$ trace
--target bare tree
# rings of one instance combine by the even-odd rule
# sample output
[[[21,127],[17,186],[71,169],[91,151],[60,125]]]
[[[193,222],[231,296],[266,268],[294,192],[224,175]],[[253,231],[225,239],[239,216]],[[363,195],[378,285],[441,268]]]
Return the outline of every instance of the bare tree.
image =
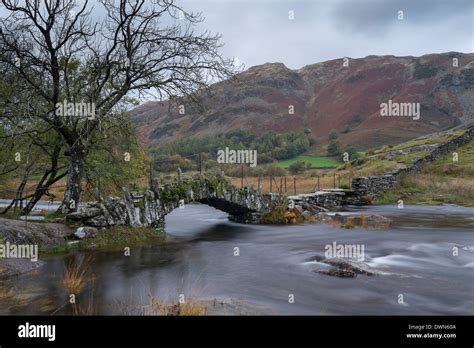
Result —
[[[99,0],[92,5],[87,0],[80,4],[72,0],[0,0],[9,15],[2,22],[2,29],[0,33],[0,63],[9,67],[13,73],[27,85],[27,90],[39,100],[34,117],[52,128],[62,138],[69,161],[67,184],[61,211],[65,213],[77,210],[81,195],[81,183],[84,173],[84,164],[89,150],[92,137],[106,125],[114,122],[114,116],[129,108],[128,97],[139,98],[154,96],[163,100],[178,96],[189,96],[193,98],[214,82],[232,75],[233,66],[229,60],[225,60],[219,55],[220,36],[207,33],[196,33],[196,24],[203,20],[201,14],[187,12],[175,4],[173,0]]]

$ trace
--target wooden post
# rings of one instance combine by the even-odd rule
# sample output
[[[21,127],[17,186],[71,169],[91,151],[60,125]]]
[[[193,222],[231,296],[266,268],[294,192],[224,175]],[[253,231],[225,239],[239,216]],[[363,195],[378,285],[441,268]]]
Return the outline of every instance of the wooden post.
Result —
[[[178,183],[181,184],[182,184],[182,171],[179,166],[177,170]]]
[[[333,187],[335,190],[336,186],[336,175],[334,172],[333,177]]]
[[[282,193],[283,190],[283,178],[280,178],[280,196],[283,192]]]
[[[273,178],[271,174],[270,179],[270,187],[269,191],[270,189],[270,193],[272,193],[272,184]]]
[[[317,188],[318,186],[318,191],[320,191],[320,177],[318,174],[317,179],[318,180],[317,183],[318,181]]]
[[[259,175],[258,178],[258,182],[257,189],[260,193],[261,192],[261,188],[260,185],[261,179]]]
[[[287,192],[287,180],[286,175],[284,179],[285,191],[285,195]]]
[[[149,188],[151,189],[153,185],[153,181],[152,166],[152,162],[150,162],[149,167]],[[100,176],[99,178],[99,192],[100,190]]]
[[[202,175],[202,160],[201,151],[199,154],[199,167],[200,175]]]
[[[339,174],[338,176],[338,188],[340,188],[341,182],[341,178]]]
[[[241,168],[241,188],[243,188],[244,184],[244,167],[242,163]]]
[[[294,177],[294,193],[296,196],[296,177]]]
[[[101,183],[100,176],[98,176],[98,185],[97,189],[98,193],[98,197],[97,197],[100,203],[102,201],[101,196],[102,198],[101,191]],[[150,176],[150,191],[152,188],[152,182],[151,173]],[[150,171],[151,169],[151,164],[150,166]]]

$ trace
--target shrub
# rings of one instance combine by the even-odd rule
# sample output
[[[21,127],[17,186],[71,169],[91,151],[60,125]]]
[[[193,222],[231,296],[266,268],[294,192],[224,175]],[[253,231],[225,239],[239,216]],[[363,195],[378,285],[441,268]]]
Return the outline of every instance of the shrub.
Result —
[[[340,144],[339,141],[335,140],[330,140],[330,141],[327,148],[327,154],[330,156],[337,156],[341,154]]]
[[[275,166],[277,165],[272,164],[265,167],[266,168],[262,171],[262,175],[265,176],[285,176],[287,173],[285,169]]]
[[[372,205],[373,203],[373,197],[369,195],[367,195],[362,198],[363,202],[367,205]]]
[[[330,133],[329,132],[328,140],[337,140],[338,138],[338,137],[337,133],[335,129],[332,129]]]
[[[291,174],[297,174],[303,172],[306,166],[304,161],[298,161],[296,162],[291,164],[288,168]]]

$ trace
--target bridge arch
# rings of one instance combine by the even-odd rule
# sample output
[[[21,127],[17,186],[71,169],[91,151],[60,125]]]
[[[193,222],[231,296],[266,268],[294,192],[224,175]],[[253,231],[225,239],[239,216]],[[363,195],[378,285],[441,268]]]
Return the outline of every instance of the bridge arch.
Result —
[[[155,179],[150,189],[143,193],[131,193],[125,189],[120,197],[110,197],[101,202],[90,202],[81,207],[79,211],[68,215],[67,220],[72,221],[78,221],[85,225],[97,227],[104,227],[118,225],[126,225],[134,227],[147,226],[153,227],[163,225],[165,216],[181,205],[196,202],[208,205],[227,213],[237,221],[252,220],[254,215],[263,213],[271,209],[275,197],[269,194],[263,194],[251,187],[238,188],[233,185],[222,175],[206,176],[198,175],[191,178],[184,178],[178,177],[174,182],[162,185]]]

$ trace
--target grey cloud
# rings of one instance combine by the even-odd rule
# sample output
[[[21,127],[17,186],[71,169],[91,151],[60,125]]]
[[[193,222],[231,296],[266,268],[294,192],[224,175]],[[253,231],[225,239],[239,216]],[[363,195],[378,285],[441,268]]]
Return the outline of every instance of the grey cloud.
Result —
[[[472,0],[371,0],[344,0],[340,1],[336,0],[335,5],[331,13],[333,19],[335,23],[344,28],[357,31],[368,32],[375,30],[388,30],[397,23],[398,10],[402,10],[406,22],[413,25],[434,25],[437,23],[442,23],[452,17],[463,17],[468,20],[472,20],[474,5]]]

